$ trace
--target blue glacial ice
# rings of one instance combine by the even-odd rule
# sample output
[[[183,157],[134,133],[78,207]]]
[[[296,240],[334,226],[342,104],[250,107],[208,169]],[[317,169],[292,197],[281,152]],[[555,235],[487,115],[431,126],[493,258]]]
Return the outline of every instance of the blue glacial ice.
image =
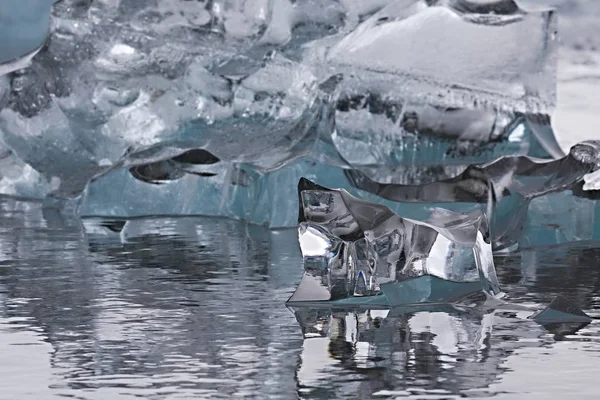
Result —
[[[50,29],[50,9],[55,0],[22,0],[17,2],[13,1],[5,2],[0,9],[0,76],[27,66],[31,59],[43,46]]]
[[[494,239],[488,216],[494,214],[496,196],[489,196],[486,207],[465,206],[463,213],[432,207],[426,220],[415,220],[396,213],[384,205],[356,198],[344,190],[332,190],[303,179],[299,184],[298,240],[303,259],[303,275],[295,291],[288,300],[289,306],[296,307],[350,309],[354,308],[379,309],[428,304],[461,304],[469,307],[481,305],[485,308],[516,312],[538,322],[551,331],[566,332],[589,323],[592,319],[576,305],[559,295],[543,310],[521,305],[514,305],[504,299],[496,273],[492,243]],[[526,161],[529,177],[545,169]],[[569,179],[554,178],[553,184],[568,184]],[[577,162],[588,161],[583,157],[578,157]]]
[[[211,6],[184,1],[134,2],[129,0],[84,2],[64,0],[53,5],[50,32],[43,46],[28,65],[0,77],[0,138],[13,157],[38,172],[45,185],[32,182],[35,191],[6,183],[6,194],[81,201],[81,214],[127,217],[150,214],[231,216],[275,227],[293,225],[293,217],[288,218],[297,180],[303,175],[332,187],[344,187],[338,169],[358,170],[384,183],[418,184],[456,176],[471,164],[488,162],[502,155],[526,155],[551,159],[563,155],[554,138],[549,117],[555,103],[556,15],[550,10],[522,10],[511,0],[489,2],[404,0],[371,2],[367,5],[350,0],[325,2],[277,0],[273,1],[211,2]],[[203,149],[220,161],[211,164],[177,162],[176,156]],[[40,2],[37,10],[49,10],[50,1]],[[34,51],[23,44],[20,49],[23,57]],[[249,195],[254,204],[239,205]],[[20,17],[17,11],[9,13],[13,21]],[[392,40],[396,51],[388,51]]]
[[[490,219],[493,249],[497,251],[597,238],[595,225],[596,190],[582,185],[583,175],[595,171],[594,163],[576,163],[573,151],[566,157],[555,140],[550,116],[555,105],[557,36],[555,11],[548,9],[526,9],[511,0],[484,1],[464,0],[384,0],[366,3],[349,0],[327,1],[252,0],[243,3],[219,2],[100,0],[94,2],[33,0],[14,3],[0,11],[2,46],[0,50],[0,194],[46,200],[47,205],[75,204],[80,215],[125,218],[149,215],[204,215],[229,217],[277,228],[297,225],[297,182],[303,177],[327,187],[344,189],[356,197],[386,206],[400,215],[424,222],[436,206],[461,213],[467,207],[483,209],[489,205],[490,187],[496,199]]]

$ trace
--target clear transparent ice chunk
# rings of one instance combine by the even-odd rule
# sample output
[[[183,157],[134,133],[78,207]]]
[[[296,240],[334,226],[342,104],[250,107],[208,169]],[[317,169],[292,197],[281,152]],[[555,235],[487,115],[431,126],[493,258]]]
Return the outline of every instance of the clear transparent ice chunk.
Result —
[[[494,266],[486,216],[478,208],[469,213],[458,213],[442,209],[434,209],[426,222],[400,217],[384,205],[361,200],[342,190],[330,190],[302,178],[298,188],[300,204],[298,222],[299,241],[304,260],[304,274],[296,292],[290,297],[289,302],[342,300],[348,298],[374,296],[385,292],[385,287],[424,276],[430,276],[453,282],[477,282],[484,292],[492,296],[497,296],[500,292]]]

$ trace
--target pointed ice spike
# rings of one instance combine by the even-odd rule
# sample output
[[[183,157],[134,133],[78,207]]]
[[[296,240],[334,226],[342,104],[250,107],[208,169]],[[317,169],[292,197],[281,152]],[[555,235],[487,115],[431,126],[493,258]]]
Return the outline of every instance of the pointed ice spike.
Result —
[[[537,140],[532,142],[534,148],[530,150],[530,155],[533,157],[540,155],[549,154],[556,159],[564,157],[565,153],[560,146],[554,134],[550,120],[550,116],[542,114],[525,114],[524,118],[531,133]],[[540,146],[536,153],[535,145]]]
[[[575,304],[566,298],[559,295],[544,309],[531,316],[530,318],[541,324],[552,323],[576,323],[591,322],[593,319],[584,312]]]

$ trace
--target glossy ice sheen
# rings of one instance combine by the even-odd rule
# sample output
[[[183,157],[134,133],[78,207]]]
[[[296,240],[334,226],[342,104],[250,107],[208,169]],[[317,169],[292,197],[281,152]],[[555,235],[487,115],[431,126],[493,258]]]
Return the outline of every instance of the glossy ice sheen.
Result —
[[[330,49],[327,59],[337,65],[348,66],[364,72],[376,72],[401,82],[407,99],[432,106],[458,106],[462,100],[466,105],[477,99],[484,104],[488,101],[515,111],[534,112],[552,108],[555,100],[556,58],[556,19],[553,10],[526,11],[513,0],[486,2],[468,0],[397,0],[374,15]],[[358,84],[364,77],[357,73],[353,78]],[[433,87],[434,91],[422,90]]]
[[[298,186],[299,205],[298,226],[298,238],[304,261],[304,274],[298,288],[289,300],[292,303],[337,300],[355,297],[374,296],[385,292],[384,285],[390,293],[402,292],[391,288],[405,281],[424,276],[431,276],[454,282],[478,282],[485,293],[493,297],[500,293],[493,261],[488,222],[484,210],[475,208],[468,213],[459,213],[433,207],[425,220],[415,220],[403,215],[396,214],[387,206],[359,199],[342,190],[332,190],[313,183],[305,179],[301,179]],[[430,284],[424,281],[416,286],[424,285],[426,293],[432,291]],[[424,302],[420,294],[408,303]],[[451,296],[448,300],[453,300],[457,296]]]
[[[336,129],[332,138],[343,157],[355,166],[395,166],[401,173],[385,178],[406,184],[424,183],[428,181],[428,171],[444,171],[451,176],[471,164],[486,162],[502,155],[523,155],[559,157],[563,154],[555,140],[549,117],[555,103],[556,79],[557,21],[553,10],[526,10],[512,0],[481,2],[465,0],[397,0],[369,18],[337,43],[324,42],[310,49],[308,58],[330,74],[336,73],[344,75],[335,112]]]
[[[504,157],[489,163],[470,167],[461,174],[452,179],[442,180],[423,185],[404,185],[375,182],[360,171],[347,171],[346,175],[353,187],[374,194],[369,200],[388,205],[396,203],[394,210],[401,213],[405,204],[421,204],[424,209],[437,205],[444,207],[462,205],[463,211],[478,204],[490,216],[493,251],[514,250],[519,247],[523,248],[594,239],[599,238],[595,227],[598,191],[586,181],[596,174],[600,163],[600,141],[586,141],[573,146],[565,157],[555,160],[543,160],[527,157]],[[485,208],[487,201],[493,197],[493,208]],[[405,215],[412,215],[409,210]]]
[[[536,321],[543,324],[556,323],[588,323],[592,321],[592,318],[580,310],[577,306],[567,299],[561,296],[559,296],[552,301],[545,309],[538,312],[530,317]]]
[[[301,278],[301,261],[294,230],[273,232],[232,221],[206,218],[142,219],[126,222],[100,220],[70,221],[48,213],[44,218],[39,204],[1,199],[0,204],[0,379],[0,400],[33,400],[72,397],[82,399],[228,399],[233,397],[322,399],[333,398],[407,398],[476,396],[480,398],[596,398],[597,392],[594,382],[598,363],[600,328],[595,320],[586,326],[543,326],[517,313],[437,306],[407,309],[350,311],[314,309],[290,310],[283,305]],[[513,302],[543,309],[556,294],[567,297],[593,317],[600,317],[598,242],[584,247],[556,248],[498,259],[496,264],[503,289]]]
[[[280,204],[289,204],[292,190],[272,190],[312,174],[334,181],[337,167],[362,167],[368,175],[370,167],[384,165],[403,172],[384,177],[399,182],[421,183],[459,174],[471,163],[489,161],[501,155],[514,154],[554,157],[563,154],[556,143],[547,113],[552,103],[554,56],[553,13],[523,13],[518,10],[498,17],[503,24],[484,18],[488,10],[470,6],[463,1],[437,4],[415,13],[414,18],[425,17],[425,31],[391,31],[401,40],[408,32],[437,44],[439,37],[438,20],[428,20],[430,12],[440,13],[455,37],[471,27],[491,32],[498,28],[506,34],[485,36],[484,40],[498,39],[505,49],[485,62],[494,65],[501,84],[491,82],[494,87],[506,87],[503,81],[526,80],[526,102],[545,103],[537,107],[497,107],[488,101],[489,75],[473,74],[475,86],[461,80],[467,70],[453,77],[469,98],[469,104],[450,95],[440,109],[436,95],[423,103],[389,101],[386,95],[370,89],[382,80],[361,70],[367,88],[355,87],[356,73],[345,68],[355,54],[346,48],[349,40],[373,28],[373,18],[392,12],[386,27],[407,22],[393,13],[424,1],[375,1],[367,5],[350,0],[330,1],[249,0],[230,2],[103,0],[88,2],[64,0],[53,5],[50,35],[30,66],[0,77],[0,139],[17,159],[39,172],[43,184],[29,176],[30,188],[23,188],[24,183],[7,180],[3,194],[48,197],[51,204],[83,196],[82,214],[124,217],[147,215],[213,215],[234,217],[274,227],[289,226],[289,220],[276,213]],[[174,162],[182,153],[206,150],[220,161],[211,166]],[[461,55],[469,50],[468,58],[481,53],[481,44],[464,41],[453,44]],[[506,65],[506,58],[517,50],[514,38],[523,41],[523,64]],[[327,68],[311,53],[322,48],[323,41],[336,45],[327,51]],[[403,98],[414,90],[394,80],[393,91]],[[425,80],[443,92],[448,85],[430,77]],[[388,67],[397,72],[397,60],[381,57]],[[344,134],[348,127],[358,130],[349,136]],[[349,150],[341,138],[352,140]],[[537,33],[522,34],[528,27]],[[381,42],[373,51],[381,52]]]

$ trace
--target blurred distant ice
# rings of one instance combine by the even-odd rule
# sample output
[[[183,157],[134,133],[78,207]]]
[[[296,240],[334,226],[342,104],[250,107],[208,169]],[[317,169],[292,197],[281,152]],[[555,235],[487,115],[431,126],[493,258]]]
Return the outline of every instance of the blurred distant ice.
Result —
[[[549,5],[557,8],[559,17],[559,35],[561,44],[558,71],[558,104],[555,112],[554,125],[560,143],[565,149],[582,140],[600,138],[600,1],[596,0],[520,0],[521,4],[526,7],[532,5]]]

